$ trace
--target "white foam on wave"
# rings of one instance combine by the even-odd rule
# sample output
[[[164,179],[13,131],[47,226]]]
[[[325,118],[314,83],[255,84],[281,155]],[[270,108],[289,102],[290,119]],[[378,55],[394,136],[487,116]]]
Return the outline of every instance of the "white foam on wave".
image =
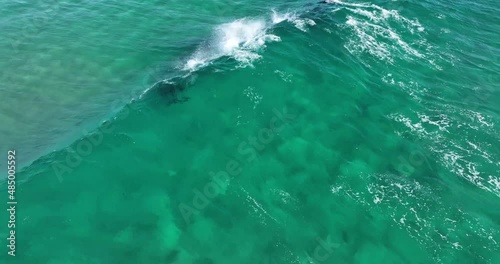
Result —
[[[251,19],[243,18],[232,22],[223,24],[215,28],[212,38],[200,46],[196,52],[188,59],[183,68],[185,70],[194,71],[209,64],[214,60],[226,56],[231,57],[238,61],[245,66],[251,65],[253,61],[261,57],[257,52],[261,48],[265,47],[265,43],[271,41],[281,41],[278,36],[266,33],[270,26],[264,19]]]
[[[413,80],[407,80],[403,81],[403,79],[395,80],[396,76],[392,76],[394,75],[391,73],[389,73],[381,78],[383,82],[389,85],[398,87],[404,91],[413,99],[417,102],[420,103],[422,102],[422,98],[428,93],[428,89],[417,82]]]
[[[408,19],[403,16],[396,10],[388,10],[374,4],[364,3],[349,3],[336,0],[332,0],[327,2],[338,4],[348,11],[347,20],[344,26],[348,31],[348,37],[347,42],[344,47],[352,54],[358,55],[367,53],[381,60],[393,63],[395,58],[403,58],[408,60],[419,59],[426,59],[434,66],[438,67],[428,59],[426,55],[414,48],[412,43],[418,43],[419,46],[423,46],[427,51],[429,47],[421,33],[426,29],[415,19]]]
[[[301,18],[295,13],[291,13],[289,12],[281,14],[277,12],[274,10],[272,10],[272,23],[274,24],[278,24],[284,21],[287,21],[293,24],[298,29],[304,32],[308,32],[308,26],[315,26],[316,24],[317,23],[313,20],[308,18]]]
[[[270,19],[254,18],[255,19],[245,18],[239,19],[215,27],[213,34],[208,40],[200,44],[196,51],[181,65],[177,66],[179,70],[186,71],[182,77],[187,77],[194,72],[210,64],[215,60],[224,57],[230,57],[239,62],[239,67],[253,66],[252,62],[262,57],[258,52],[265,47],[267,42],[277,42],[281,41],[281,37],[267,32],[275,25],[285,21],[292,23],[298,28],[303,31],[307,31],[307,26],[314,26],[315,22],[311,19],[300,19],[296,13],[290,12],[280,14],[272,9],[272,15]],[[146,94],[152,87],[161,82],[168,83],[169,81],[165,79],[158,82],[142,92],[140,98]]]
[[[307,26],[312,26],[316,25],[315,21],[311,19],[305,18],[307,19],[298,19],[294,21],[294,23],[295,27],[304,32],[307,32],[308,30]]]
[[[371,6],[367,3],[349,3],[338,0],[326,0],[327,3],[332,3],[340,5],[348,6],[363,7],[367,7]]]
[[[235,20],[229,23],[221,24],[215,28],[211,37],[206,41],[200,44],[196,51],[181,65],[178,68],[183,71],[186,71],[182,77],[186,77],[198,70],[210,64],[215,60],[226,56],[232,58],[240,63],[239,67],[252,66],[253,61],[262,57],[258,53],[259,50],[265,47],[266,42],[281,41],[279,37],[275,35],[266,33],[273,24],[268,23],[263,19],[252,19],[245,18]],[[146,94],[156,84],[142,92],[141,97]],[[169,80],[162,80],[157,83],[169,83]]]
[[[374,4],[364,3],[351,3],[345,2],[338,0],[327,0],[327,3],[334,3],[342,6],[355,7],[357,9],[350,8],[346,8],[351,11],[359,14],[364,15],[374,20],[380,21],[381,19],[386,20],[389,18],[392,18],[403,23],[407,29],[408,28],[413,34],[413,29],[415,28],[419,31],[423,31],[426,29],[417,21],[419,20],[414,20],[408,19],[401,15],[399,13],[397,10],[388,10]],[[365,9],[371,9],[376,11],[368,11]],[[378,16],[376,12],[380,12],[380,17]]]
[[[349,15],[346,24],[349,27],[355,32],[357,39],[351,39],[345,47],[352,53],[356,53],[365,51],[378,58],[391,62],[393,62],[394,56],[394,51],[399,52],[405,57],[409,59],[413,57],[422,58],[425,56],[413,48],[406,42],[402,38],[397,32],[388,26],[384,25],[385,22],[381,22],[380,24],[369,22],[371,21],[376,22],[385,21],[384,17],[376,16],[368,21],[357,18]]]
[[[446,201],[436,194],[441,190],[424,182],[422,183],[410,177],[405,177],[389,174],[362,175],[364,180],[369,181],[368,185],[353,185],[350,178],[342,175],[338,176],[338,184],[330,186],[332,195],[342,198],[346,197],[357,202],[371,212],[382,213],[388,217],[411,237],[430,252],[433,252],[432,256],[437,263],[445,262],[446,258],[442,258],[464,249],[469,250],[475,246],[475,241],[469,242],[460,238],[463,229],[468,236],[473,235],[484,244],[484,248],[494,251],[499,250],[499,245],[497,241],[500,235],[494,223],[485,221],[474,214],[470,214],[463,211],[461,205],[445,205]]]
[[[490,142],[478,140],[477,139],[472,142],[469,138],[457,139],[449,138],[448,135],[454,131],[460,131],[465,134],[472,130],[480,130],[493,136],[495,132],[487,130],[491,124],[484,121],[484,119],[468,120],[464,121],[450,118],[451,113],[447,112],[446,108],[441,108],[437,109],[428,109],[426,113],[415,112],[418,119],[416,122],[410,117],[400,114],[393,114],[388,116],[393,120],[405,125],[408,130],[401,133],[409,132],[420,139],[424,140],[441,165],[442,165],[449,171],[457,176],[466,180],[474,186],[500,197],[500,178],[497,176],[500,170],[492,171],[491,166],[500,165],[500,162],[495,163],[498,158],[494,153],[495,148]]]
[[[281,14],[274,10],[272,10],[272,15],[271,19],[273,24],[278,24],[284,21],[294,21],[298,16],[294,13],[288,12]]]
[[[294,12],[279,13],[272,9],[272,14],[270,19],[254,19],[244,18],[220,25],[215,28],[212,38],[201,45],[182,67],[183,70],[194,71],[206,66],[216,59],[226,56],[231,57],[240,62],[240,66],[252,66],[252,62],[262,57],[257,52],[264,47],[267,42],[276,42],[281,41],[280,37],[267,32],[275,25],[285,21],[293,24],[300,30],[306,32],[309,26],[317,25],[314,20],[307,18],[302,18]]]
[[[384,22],[390,19],[394,19],[396,21],[401,22],[401,25],[412,33],[415,33],[415,28],[417,32],[421,32],[426,29],[420,24],[418,20],[413,20],[406,18],[399,14],[398,10],[387,10],[378,6],[374,5],[369,5],[367,9],[357,8],[345,8],[348,10],[356,14],[367,17],[372,21],[377,22]]]
[[[466,180],[474,186],[481,189],[494,194],[500,198],[500,178],[483,169],[484,165],[477,162],[475,153],[467,154],[463,152],[463,148],[455,143],[451,143],[450,150],[434,150],[442,153],[442,157],[439,157],[441,162],[443,163],[446,168],[458,176]]]

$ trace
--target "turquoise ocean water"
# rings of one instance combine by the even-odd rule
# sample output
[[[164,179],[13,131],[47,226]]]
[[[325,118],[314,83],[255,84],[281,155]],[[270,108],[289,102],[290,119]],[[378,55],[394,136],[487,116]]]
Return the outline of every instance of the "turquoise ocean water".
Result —
[[[17,172],[16,257],[7,255],[8,215],[4,209],[0,217],[1,263],[372,263],[500,263],[500,2],[492,0],[304,1],[293,0],[91,1],[48,0],[44,1],[3,1],[0,19],[0,98],[0,192],[0,201],[7,209],[7,150],[16,149]]]

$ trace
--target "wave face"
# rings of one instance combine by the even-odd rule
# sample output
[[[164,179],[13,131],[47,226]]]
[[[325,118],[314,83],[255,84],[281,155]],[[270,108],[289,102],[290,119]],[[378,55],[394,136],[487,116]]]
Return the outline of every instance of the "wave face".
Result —
[[[0,64],[2,69],[0,93],[12,106],[0,106],[0,146],[15,148],[24,166],[18,173],[17,260],[21,263],[485,263],[500,263],[500,214],[500,149],[500,103],[500,57],[498,1],[357,1],[244,1],[101,1],[82,4],[59,2],[55,5],[8,3],[8,13],[0,19],[7,37],[0,40]],[[29,17],[43,15],[20,39],[18,33]],[[9,263],[8,255],[1,254],[0,263]],[[1,225],[0,234],[7,234],[6,225]],[[0,190],[8,191],[4,181]]]

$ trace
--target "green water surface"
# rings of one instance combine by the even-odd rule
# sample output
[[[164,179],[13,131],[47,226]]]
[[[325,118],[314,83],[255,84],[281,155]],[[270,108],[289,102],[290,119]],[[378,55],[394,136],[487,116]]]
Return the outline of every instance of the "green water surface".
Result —
[[[492,0],[359,1],[319,3],[315,1],[141,1],[73,1],[5,2],[2,7],[0,50],[0,96],[0,148],[6,161],[7,149],[15,149],[18,162],[16,193],[16,257],[7,255],[8,217],[5,210],[0,219],[0,236],[3,241],[0,263],[340,263],[500,263],[500,76],[500,3]],[[2,182],[0,203],[7,204],[7,185]],[[2,161],[2,179],[8,174]]]

